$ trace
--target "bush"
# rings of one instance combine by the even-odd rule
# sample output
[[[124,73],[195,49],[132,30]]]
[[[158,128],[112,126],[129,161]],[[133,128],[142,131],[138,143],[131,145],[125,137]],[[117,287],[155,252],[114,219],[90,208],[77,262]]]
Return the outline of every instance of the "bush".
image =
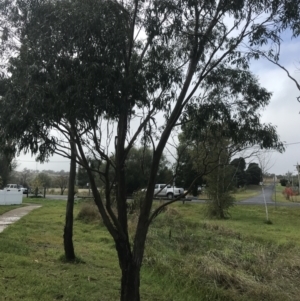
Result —
[[[281,186],[286,186],[288,182],[288,180],[286,179],[281,179],[280,182]]]
[[[102,221],[100,214],[97,207],[94,203],[90,202],[87,202],[83,204],[82,205],[76,219],[88,223],[93,222]]]
[[[209,194],[210,200],[207,201],[207,212],[206,210],[207,215],[211,218],[215,218],[222,219],[227,218],[230,216],[229,212],[229,208],[233,206],[235,201],[234,197],[229,193],[231,192],[224,192],[218,195],[214,194]]]

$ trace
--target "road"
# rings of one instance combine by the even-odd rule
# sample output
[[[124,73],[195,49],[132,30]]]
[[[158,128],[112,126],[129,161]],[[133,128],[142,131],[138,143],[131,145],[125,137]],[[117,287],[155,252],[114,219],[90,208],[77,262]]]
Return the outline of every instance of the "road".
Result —
[[[300,203],[284,203],[276,202],[272,201],[272,197],[274,190],[274,185],[270,185],[268,186],[264,186],[265,197],[267,205],[293,207],[300,207]],[[234,203],[237,205],[264,205],[264,197],[262,193],[254,197],[238,202]],[[190,198],[192,203],[205,203],[205,200],[200,200],[196,198],[192,197]]]
[[[272,197],[274,189],[274,185],[269,185],[271,186],[265,186],[264,188],[266,201],[268,205],[285,206],[290,206],[299,207],[300,205],[299,203],[280,203],[272,201]],[[260,195],[238,202],[236,202],[236,205],[264,205],[264,198],[262,192]],[[67,195],[46,195],[47,200],[48,199],[61,200],[67,200]],[[198,199],[197,197],[187,197],[186,200],[192,203],[205,203],[205,200]]]
[[[264,197],[262,192],[260,195],[244,200],[239,202],[239,203],[244,204],[254,204],[263,205],[264,203]],[[274,185],[269,185],[271,186],[264,186],[265,198],[267,204],[275,204],[273,200],[272,202],[272,196],[274,189]]]

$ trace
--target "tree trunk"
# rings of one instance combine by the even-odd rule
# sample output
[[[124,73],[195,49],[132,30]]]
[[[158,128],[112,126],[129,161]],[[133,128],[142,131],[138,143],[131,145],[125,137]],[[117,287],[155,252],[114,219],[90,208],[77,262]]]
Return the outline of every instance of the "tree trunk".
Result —
[[[71,159],[70,163],[70,167],[69,186],[67,203],[66,208],[66,214],[64,232],[63,238],[64,240],[64,245],[65,257],[67,261],[74,261],[75,259],[75,255],[73,241],[73,214],[75,189],[76,167],[76,163],[75,159],[72,159]],[[75,155],[76,149],[73,141],[71,139],[70,143],[71,147],[71,158],[75,158]]]
[[[121,294],[120,301],[140,301],[140,295],[139,291],[140,283],[140,267],[137,267],[132,261],[127,263],[127,269],[123,270],[122,269],[121,290]]]

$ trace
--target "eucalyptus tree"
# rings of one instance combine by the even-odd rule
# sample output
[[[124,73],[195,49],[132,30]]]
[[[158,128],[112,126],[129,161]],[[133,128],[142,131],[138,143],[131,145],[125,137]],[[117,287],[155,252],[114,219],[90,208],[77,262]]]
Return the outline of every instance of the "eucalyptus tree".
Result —
[[[118,22],[117,28],[124,27],[123,17],[117,17],[115,4],[96,1],[74,2],[65,1],[54,3],[54,1],[33,2],[29,5],[20,5],[20,16],[16,19],[22,21],[23,28],[20,34],[20,41],[21,45],[18,56],[10,60],[9,72],[11,72],[10,87],[6,97],[6,104],[2,111],[2,122],[6,125],[6,129],[2,128],[2,136],[6,135],[7,141],[9,128],[16,135],[12,138],[20,142],[20,149],[29,150],[38,155],[38,160],[44,161],[55,152],[71,158],[68,197],[64,235],[65,256],[67,260],[74,260],[75,256],[72,238],[74,191],[76,165],[76,147],[74,147],[74,128],[87,132],[91,126],[83,118],[96,118],[91,123],[97,123],[97,119],[102,113],[103,107],[107,107],[106,112],[113,111],[113,98],[118,90],[117,86],[118,70],[106,69],[112,64],[117,56],[112,53],[120,51],[118,46],[124,39],[120,38],[122,31],[116,36],[109,31],[116,25],[113,21]],[[22,136],[22,141],[19,139],[14,122],[9,125],[10,118],[18,119],[18,127],[26,129]],[[57,130],[60,135],[59,139],[50,135],[51,130]],[[15,107],[14,99],[18,99],[22,118],[20,118],[18,108]],[[113,81],[109,81],[106,75],[112,73]],[[107,48],[112,43],[117,49]],[[103,26],[110,22],[111,28]],[[111,104],[107,101],[109,93]],[[86,44],[86,39],[91,42]]]
[[[154,188],[163,151],[172,132],[184,116],[189,113],[202,94],[203,85],[212,85],[219,72],[237,74],[231,77],[232,83],[244,75],[233,71],[238,69],[247,72],[250,62],[249,49],[243,46],[267,47],[268,43],[279,42],[282,30],[299,24],[299,14],[289,14],[289,2],[252,0],[248,1],[209,0],[199,1],[165,0],[143,1],[139,0],[117,1],[102,1],[98,0],[76,1],[61,0],[42,3],[34,2],[37,6],[29,6],[30,13],[26,15],[27,20],[22,31],[22,47],[19,57],[11,61],[12,87],[1,106],[1,137],[17,141],[18,150],[23,149],[38,152],[41,159],[54,152],[74,159],[87,170],[94,198],[105,225],[114,240],[122,273],[120,301],[139,301],[140,274],[148,229],[152,220],[160,213],[162,206],[152,211]],[[130,239],[126,206],[126,160],[132,148],[140,139],[154,150],[147,186],[147,191],[142,205],[133,240]],[[272,127],[266,125],[264,129],[270,132],[262,141],[262,146],[274,145],[278,142]],[[94,177],[94,172],[98,172],[105,186],[105,198],[100,197]],[[88,163],[88,155],[105,163],[105,170],[94,170]],[[249,96],[245,108],[251,103],[255,104],[260,95],[250,93],[251,89],[249,84]],[[232,123],[232,142],[239,138],[234,133],[233,126],[246,126],[240,119]],[[222,98],[207,104],[208,108],[222,106]],[[113,211],[111,205],[112,197],[116,199],[117,211]],[[57,129],[62,136],[54,136],[50,129]],[[199,109],[202,115],[207,111],[204,106]],[[248,141],[252,142],[256,139],[250,134]],[[74,150],[70,156],[70,141]],[[6,119],[3,112],[10,117]]]
[[[257,79],[250,71],[234,68],[221,64],[206,77],[202,84],[202,94],[190,101],[181,119],[182,133],[180,137],[180,143],[181,147],[186,149],[185,159],[180,162],[181,168],[184,169],[188,166],[188,173],[193,175],[189,182],[192,187],[198,179],[209,178],[212,187],[213,175],[219,173],[216,171],[223,167],[223,172],[230,173],[228,170],[233,170],[227,166],[234,156],[256,145],[258,149],[263,148],[273,148],[283,152],[284,149],[282,144],[279,140],[275,127],[270,124],[263,124],[260,120],[260,110],[268,105],[272,94],[262,87],[261,87]],[[241,164],[241,168],[238,168],[240,163],[231,177],[227,176],[230,180],[224,192],[231,186],[240,170],[244,171],[245,159]],[[219,216],[224,217],[221,207],[219,203],[220,212]],[[244,156],[253,156],[253,151],[248,154]],[[209,176],[210,172],[214,174]],[[240,159],[236,159],[239,163]],[[241,183],[245,179],[241,179]]]

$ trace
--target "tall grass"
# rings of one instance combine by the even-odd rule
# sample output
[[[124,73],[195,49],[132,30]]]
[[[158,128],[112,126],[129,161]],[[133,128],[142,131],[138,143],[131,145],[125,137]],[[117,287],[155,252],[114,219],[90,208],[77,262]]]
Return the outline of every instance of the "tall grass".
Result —
[[[175,204],[167,208],[154,222],[150,227],[141,275],[141,300],[173,301],[226,300],[299,300],[300,292],[298,281],[300,274],[300,246],[298,230],[300,226],[300,210],[296,208],[270,208],[270,217],[273,222],[272,226],[264,224],[264,208],[259,206],[236,206],[231,211],[231,219],[223,221],[206,219],[203,213],[205,204]],[[76,255],[83,260],[76,264],[67,264],[60,260],[63,250],[62,241],[65,207],[65,202],[44,200],[38,200],[44,205],[23,218],[0,234],[0,269],[1,273],[0,286],[0,300],[43,300],[105,301],[119,299],[119,290],[120,272],[113,241],[102,224],[94,221],[84,221],[76,219],[74,225],[74,242]],[[129,227],[131,238],[138,218],[135,214],[129,214]],[[82,209],[83,203],[75,204],[75,217]]]
[[[190,300],[297,300],[300,292],[296,280],[300,275],[300,258],[299,254],[300,248],[299,243],[294,243],[297,236],[297,229],[300,225],[299,221],[300,213],[299,209],[289,216],[291,222],[287,222],[287,213],[291,213],[290,209],[281,208],[276,211],[271,209],[272,218],[274,225],[263,224],[264,218],[263,208],[251,207],[235,207],[231,221],[217,221],[205,220],[203,215],[200,211],[202,206],[195,206],[191,204],[189,209],[177,207],[178,215],[169,215],[168,211],[163,215],[159,217],[149,233],[148,246],[145,259],[145,267],[157,276],[167,274],[168,281],[173,283],[173,287],[180,287],[183,291],[181,300],[187,300],[187,291],[189,291]],[[243,222],[243,216],[234,216],[238,214],[247,216]],[[201,217],[198,221],[193,217]],[[276,235],[280,229],[282,233]],[[289,234],[289,239],[284,235]],[[242,223],[244,227],[239,227]]]

